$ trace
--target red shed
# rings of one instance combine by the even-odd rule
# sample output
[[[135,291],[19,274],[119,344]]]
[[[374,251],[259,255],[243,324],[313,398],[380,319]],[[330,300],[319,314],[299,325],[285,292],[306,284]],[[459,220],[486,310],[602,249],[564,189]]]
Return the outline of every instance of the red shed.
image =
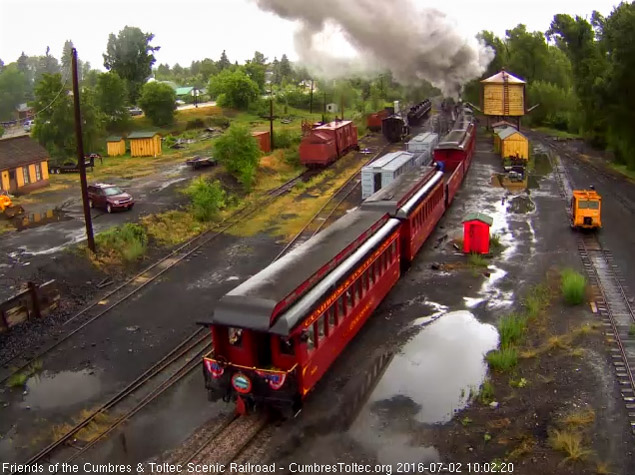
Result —
[[[261,151],[268,154],[271,150],[271,144],[270,135],[269,131],[261,131],[259,132],[252,132],[252,136],[258,140]]]
[[[489,254],[489,245],[490,235],[489,230],[493,223],[493,218],[482,213],[470,213],[463,222],[464,230],[464,237],[463,252],[468,253]]]

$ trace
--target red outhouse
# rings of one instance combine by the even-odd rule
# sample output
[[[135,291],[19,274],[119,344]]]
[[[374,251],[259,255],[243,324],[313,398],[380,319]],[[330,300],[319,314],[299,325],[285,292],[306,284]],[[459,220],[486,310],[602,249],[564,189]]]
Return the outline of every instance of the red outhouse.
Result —
[[[470,213],[463,222],[464,231],[463,252],[468,253],[489,254],[490,228],[493,223],[493,218],[482,213]]]
[[[261,132],[252,132],[252,136],[258,140],[259,146],[262,152],[267,153],[271,152],[271,148],[270,133],[267,131],[263,131]]]

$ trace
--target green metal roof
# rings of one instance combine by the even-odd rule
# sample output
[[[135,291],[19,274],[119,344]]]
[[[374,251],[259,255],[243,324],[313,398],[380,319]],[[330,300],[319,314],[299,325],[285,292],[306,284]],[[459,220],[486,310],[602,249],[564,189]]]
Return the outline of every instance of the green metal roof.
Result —
[[[158,131],[137,131],[133,132],[128,135],[128,139],[129,139],[152,138],[153,137],[159,133]]]
[[[514,134],[517,133],[523,137],[524,139],[524,135],[514,128],[512,127],[507,127],[503,129],[496,132],[500,138],[504,140],[505,139]]]
[[[488,226],[492,226],[493,222],[493,218],[490,216],[482,213],[476,212],[475,213],[471,213],[463,220],[464,224],[466,222],[475,220],[480,221],[488,225]]]
[[[122,136],[117,136],[113,135],[106,138],[106,142],[118,142],[122,140]]]
[[[177,96],[190,95],[192,91],[195,88],[191,87],[179,87],[175,89],[175,92]]]

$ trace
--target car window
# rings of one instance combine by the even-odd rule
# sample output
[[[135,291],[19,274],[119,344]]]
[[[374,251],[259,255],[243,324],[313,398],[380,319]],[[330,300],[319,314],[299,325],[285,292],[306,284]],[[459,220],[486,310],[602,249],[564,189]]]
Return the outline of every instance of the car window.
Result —
[[[123,192],[120,188],[116,187],[108,187],[110,188],[106,188],[103,190],[106,196],[112,196],[122,194]]]

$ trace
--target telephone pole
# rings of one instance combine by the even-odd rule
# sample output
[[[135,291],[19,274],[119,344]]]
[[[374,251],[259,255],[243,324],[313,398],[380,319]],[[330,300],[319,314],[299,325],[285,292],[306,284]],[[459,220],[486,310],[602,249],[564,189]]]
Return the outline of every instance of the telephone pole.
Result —
[[[270,128],[270,141],[271,151],[273,151],[275,146],[274,143],[273,120],[274,122],[273,107],[273,87],[271,88],[270,97],[270,112],[269,116]]]
[[[310,112],[312,115],[313,111],[313,98],[314,86],[314,82],[312,78],[311,82],[310,97]]]
[[[88,247],[92,252],[95,252],[95,245],[92,224],[92,218],[88,199],[86,171],[81,123],[80,102],[77,63],[77,51],[74,47],[72,50],[72,70],[75,129],[77,145],[77,155],[80,174],[81,190],[86,228]]]

